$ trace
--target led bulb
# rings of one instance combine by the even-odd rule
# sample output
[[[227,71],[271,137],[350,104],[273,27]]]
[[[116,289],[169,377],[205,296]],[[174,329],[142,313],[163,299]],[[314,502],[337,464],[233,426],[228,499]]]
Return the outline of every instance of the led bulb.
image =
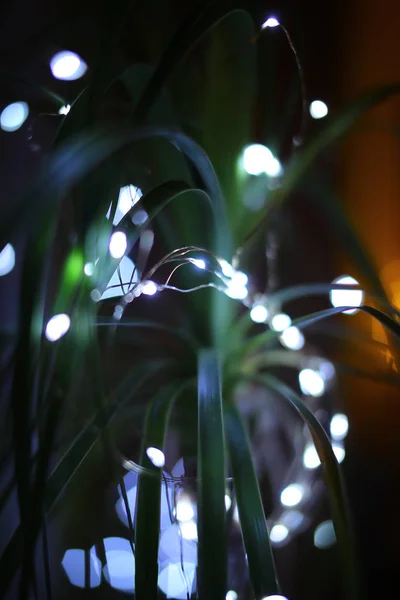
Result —
[[[62,313],[53,316],[49,321],[46,326],[45,333],[46,338],[51,342],[55,342],[61,338],[66,334],[70,327],[70,317],[66,314]]]
[[[303,456],[303,463],[306,469],[314,469],[318,467],[321,463],[317,452],[314,444],[310,444],[305,448]]]
[[[316,100],[310,103],[310,114],[312,118],[316,119],[320,119],[325,117],[328,113],[328,109],[327,105],[323,102],[319,100]]]
[[[206,268],[206,264],[204,260],[202,259],[192,259],[194,258],[190,259],[190,262],[196,266],[198,268],[203,270]]]
[[[0,253],[0,276],[4,276],[11,272],[15,265],[15,250],[11,244],[7,244]]]
[[[301,390],[303,394],[318,397],[322,396],[325,391],[325,384],[324,380],[319,373],[311,369],[307,368],[300,371],[299,376],[299,385]]]
[[[290,327],[291,323],[291,318],[286,314],[282,313],[274,316],[271,321],[271,328],[276,331],[278,332],[282,332],[289,327]]]
[[[275,525],[271,528],[270,535],[270,539],[272,543],[280,543],[284,541],[287,537],[289,533],[289,531],[286,526],[283,525],[279,523]]]
[[[50,61],[50,68],[53,75],[56,79],[68,81],[76,80],[83,76],[87,69],[87,65],[76,53],[69,51],[62,51],[55,54]]]
[[[262,29],[267,28],[274,28],[279,26],[280,24],[278,20],[274,17],[270,17],[263,23],[262,28]]]
[[[304,494],[304,490],[302,485],[298,484],[291,484],[284,489],[281,493],[281,503],[285,506],[291,507],[296,505],[300,503],[303,498]]]
[[[345,438],[348,432],[349,425],[346,415],[337,413],[332,417],[330,425],[330,429],[331,437],[336,440],[341,440]]]
[[[251,310],[250,313],[250,318],[256,323],[263,323],[267,321],[268,317],[268,311],[266,307],[264,305],[260,304],[255,304]]]
[[[28,117],[29,111],[28,104],[25,102],[17,102],[10,104],[4,108],[0,115],[0,126],[3,131],[9,132],[13,132],[19,129],[23,124]]]
[[[302,333],[298,328],[294,326],[290,326],[283,331],[280,337],[281,343],[288,349],[296,351],[302,349],[305,343],[304,337]]]
[[[112,258],[119,259],[123,256],[126,250],[127,246],[127,238],[125,233],[121,231],[115,231],[111,236],[109,244],[109,251]]]
[[[154,447],[149,447],[146,449],[146,453],[148,457],[153,464],[155,466],[161,468],[165,465],[165,456],[163,452],[159,449]]]
[[[350,290],[331,290],[330,297],[331,302],[334,307],[351,306],[357,307],[361,306],[363,302],[364,294],[362,290],[348,289]],[[333,281],[334,284],[349,285],[356,285],[358,284],[357,280],[352,277],[347,275],[344,275],[337,278]],[[356,307],[343,312],[343,314],[353,314],[359,311]]]

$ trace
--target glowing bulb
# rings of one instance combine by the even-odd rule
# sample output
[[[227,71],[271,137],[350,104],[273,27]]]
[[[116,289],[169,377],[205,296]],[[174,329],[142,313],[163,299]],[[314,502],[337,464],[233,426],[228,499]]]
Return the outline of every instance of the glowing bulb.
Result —
[[[258,175],[265,173],[267,166],[275,159],[272,153],[266,146],[259,144],[253,144],[246,147],[243,154],[243,164],[245,171],[251,175]]]
[[[302,349],[305,343],[304,337],[302,333],[298,328],[294,326],[290,326],[283,331],[280,337],[280,342],[287,348],[296,351]]]
[[[177,501],[176,510],[176,517],[178,521],[184,522],[192,520],[195,514],[194,512],[193,505],[189,496],[185,495],[181,495]]]
[[[270,177],[277,177],[282,174],[283,170],[280,161],[275,157],[273,157],[266,163],[265,168],[265,173]]]
[[[152,281],[146,281],[140,289],[140,292],[146,295],[147,295],[151,296],[156,294],[158,290],[157,285]]]
[[[333,451],[338,462],[339,463],[340,463],[344,460],[345,456],[345,450],[342,445],[338,444],[333,444],[332,447]]]
[[[338,413],[333,416],[330,423],[330,429],[331,437],[336,440],[341,440],[345,438],[348,432],[349,426],[347,416],[343,414]]]
[[[335,369],[333,364],[329,361],[322,361],[319,365],[318,370],[322,377],[323,377],[324,381],[328,381],[332,379],[335,375]]]
[[[305,448],[303,456],[303,462],[304,466],[308,469],[314,469],[318,467],[321,463],[318,454],[314,445],[315,444],[310,444]]]
[[[94,264],[91,262],[89,262],[84,265],[84,274],[89,277],[93,275],[94,271]]]
[[[236,600],[238,599],[238,595],[234,590],[230,590],[226,593],[225,600]]]
[[[272,543],[280,543],[286,539],[289,533],[289,531],[287,527],[282,524],[278,523],[279,524],[274,525],[271,530],[270,533],[270,539]]]
[[[330,295],[330,301],[334,307],[351,306],[357,307],[362,305],[364,294],[362,290],[350,290],[331,290]],[[358,284],[357,280],[352,277],[347,275],[343,275],[335,279],[332,283],[344,285],[356,285]],[[357,308],[346,310],[343,314],[353,314],[357,312]]]
[[[109,251],[112,258],[119,259],[123,256],[126,250],[127,246],[127,238],[125,233],[121,231],[115,231],[111,236],[109,244]]]
[[[232,278],[227,283],[227,288],[225,292],[228,296],[234,299],[244,299],[248,296],[248,291],[246,286],[248,281],[248,276],[244,273],[240,271],[234,271]]]
[[[236,504],[233,511],[233,515],[232,516],[234,521],[239,524],[240,522],[240,520],[238,508],[237,504]]]
[[[309,110],[310,110],[310,114],[312,118],[316,119],[320,119],[325,117],[328,113],[328,109],[327,105],[323,102],[319,100],[314,100],[316,101],[311,102]]]
[[[260,304],[256,305],[258,304],[254,305],[250,312],[250,318],[256,323],[265,323],[268,317],[268,312],[267,308],[263,305]]]
[[[206,268],[206,264],[204,260],[202,259],[193,259],[193,258],[189,261],[193,264],[198,268],[200,269],[204,269]]]
[[[231,264],[230,264],[225,260],[220,258],[219,263],[221,267],[221,270],[224,276],[231,278],[235,275],[235,271]]]
[[[274,28],[280,25],[279,21],[274,17],[270,17],[263,23],[262,28],[262,29],[267,28]]]
[[[163,452],[159,449],[154,447],[149,447],[146,449],[146,453],[148,457],[153,464],[155,466],[161,468],[165,465],[165,456]]]
[[[11,272],[15,265],[15,250],[11,244],[7,244],[0,253],[0,276],[4,276]]]
[[[282,504],[289,507],[295,506],[300,503],[302,499],[304,494],[304,490],[302,485],[298,484],[291,484],[284,489],[281,493],[280,499]]]
[[[283,331],[291,326],[291,318],[286,314],[282,313],[274,316],[271,321],[271,328],[276,331],[279,332],[283,332]]]
[[[50,61],[50,68],[53,75],[56,79],[68,81],[76,80],[83,76],[87,69],[87,65],[76,53],[69,51],[62,51],[55,54]]]
[[[300,511],[296,510],[291,510],[286,512],[282,515],[281,520],[282,524],[290,530],[294,531],[300,527],[304,521],[304,515]]]
[[[224,498],[225,502],[225,505],[226,511],[230,511],[229,510],[232,504],[232,501],[229,495],[227,494],[226,493]]]
[[[270,596],[262,598],[262,600],[288,600],[287,597],[280,595],[270,595]]]
[[[299,382],[300,388],[303,394],[318,397],[322,396],[325,390],[325,383],[323,379],[319,373],[311,369],[307,368],[300,371],[299,376]]]
[[[28,104],[25,102],[17,102],[10,104],[4,108],[0,115],[0,126],[3,131],[9,132],[13,132],[19,129],[23,124],[28,117],[29,111]]]
[[[196,522],[193,520],[187,520],[189,521],[185,521],[180,524],[180,529],[182,537],[183,538],[187,540],[191,540],[193,541],[197,540],[198,535]]]
[[[328,548],[332,546],[336,543],[336,537],[332,521],[325,521],[320,524],[315,530],[314,535],[314,545],[318,548],[323,549]]]
[[[70,317],[66,314],[62,313],[53,316],[48,322],[46,326],[45,333],[46,338],[51,342],[55,342],[61,338],[66,334],[70,327]]]
[[[70,112],[71,106],[68,104],[66,105],[61,106],[58,112],[59,115],[66,115]]]

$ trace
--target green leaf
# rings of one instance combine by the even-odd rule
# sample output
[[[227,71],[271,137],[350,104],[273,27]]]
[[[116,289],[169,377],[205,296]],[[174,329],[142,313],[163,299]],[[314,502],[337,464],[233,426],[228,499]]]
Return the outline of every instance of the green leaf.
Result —
[[[155,466],[147,455],[146,450],[151,447],[163,450],[169,417],[173,404],[186,382],[182,384],[176,382],[163,387],[152,401],[147,412],[145,428],[141,452],[141,466],[145,468],[147,472],[139,474],[135,523],[135,596],[137,600],[157,600],[158,560],[158,551],[160,524],[161,478],[161,469]]]
[[[279,593],[274,563],[265,516],[256,475],[252,459],[250,443],[242,420],[237,409],[231,399],[224,398],[224,424],[230,459],[243,539],[249,567],[250,579],[256,600]]]
[[[198,365],[198,522],[198,600],[224,600],[226,592],[227,557],[226,542],[225,503],[225,455],[220,367],[219,358],[214,350],[204,349],[199,352]]]
[[[264,375],[249,378],[277,392],[293,406],[305,421],[310,431],[323,468],[330,499],[332,518],[337,538],[347,584],[346,595],[350,600],[361,600],[361,585],[351,522],[349,511],[349,506],[343,481],[341,475],[340,468],[335,456],[329,439],[320,423],[302,400],[290,387],[271,375]]]

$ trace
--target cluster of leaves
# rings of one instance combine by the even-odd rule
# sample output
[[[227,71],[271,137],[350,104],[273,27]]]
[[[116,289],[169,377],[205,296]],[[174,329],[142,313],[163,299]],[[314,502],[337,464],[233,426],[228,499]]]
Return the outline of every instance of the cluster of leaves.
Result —
[[[140,600],[157,598],[160,473],[144,454],[147,446],[163,447],[173,402],[186,387],[199,390],[192,403],[197,414],[199,525],[198,556],[198,598],[224,600],[226,589],[225,480],[228,461],[232,472],[252,588],[257,599],[279,592],[263,507],[246,430],[233,400],[236,385],[246,377],[275,392],[292,405],[308,425],[324,469],[331,500],[332,512],[351,599],[358,595],[357,569],[345,494],[339,468],[328,439],[319,422],[292,389],[260,368],[246,374],[241,365],[256,352],[264,352],[276,334],[272,330],[253,336],[248,316],[238,320],[236,303],[212,289],[187,296],[177,326],[150,319],[124,319],[119,323],[98,314],[101,307],[90,298],[91,285],[83,272],[84,262],[99,258],[97,288],[104,289],[118,263],[108,252],[108,241],[114,227],[103,218],[111,201],[114,214],[120,187],[132,182],[143,189],[142,205],[149,217],[144,225],[133,227],[129,212],[117,227],[126,231],[130,252],[151,223],[164,252],[187,246],[200,247],[230,261],[238,248],[251,241],[253,233],[264,226],[271,210],[286,202],[318,156],[347,132],[364,111],[399,91],[399,85],[368,92],[332,119],[316,137],[299,150],[286,167],[281,186],[269,194],[268,205],[251,212],[241,202],[244,180],[237,167],[238,156],[251,138],[252,116],[257,90],[257,63],[264,59],[257,45],[258,25],[239,2],[203,2],[189,13],[162,49],[154,50],[155,67],[143,62],[123,65],[108,42],[102,47],[87,84],[64,119],[45,163],[0,222],[0,248],[21,232],[27,238],[23,252],[18,329],[13,344],[10,404],[11,431],[9,451],[14,457],[14,474],[0,498],[0,510],[6,505],[14,488],[17,492],[20,522],[0,558],[2,595],[6,594],[19,570],[20,600],[35,592],[35,554],[40,533],[78,468],[99,442],[115,463],[115,478],[120,477],[110,425],[126,405],[145,407],[146,416],[141,465],[154,475],[140,477],[135,525],[136,597]],[[181,346],[177,358],[164,353],[156,360],[146,351],[115,388],[109,389],[103,382],[98,328],[101,323],[114,332],[107,341],[116,341],[119,329],[128,327],[133,340],[141,329],[171,334]],[[362,308],[398,337],[400,330],[374,269],[339,207],[327,196],[319,208],[335,226],[335,230],[386,312],[367,306]],[[84,375],[89,380],[90,412],[75,436],[59,448],[59,432],[70,405],[78,396]],[[50,315],[59,313],[70,314],[71,328],[64,338],[52,345],[44,339],[43,330]],[[109,38],[122,29],[125,13],[114,8],[103,34]],[[301,318],[296,325],[304,327],[346,308],[327,310]],[[304,287],[299,290],[283,290],[280,299],[327,291],[328,287]],[[153,397],[142,396],[148,382],[161,381]],[[61,268],[54,260],[62,238],[64,248]],[[44,544],[44,564],[49,563]]]

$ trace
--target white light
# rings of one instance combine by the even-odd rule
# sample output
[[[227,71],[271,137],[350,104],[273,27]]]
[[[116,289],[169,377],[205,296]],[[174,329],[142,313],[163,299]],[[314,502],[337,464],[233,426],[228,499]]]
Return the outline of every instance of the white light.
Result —
[[[176,517],[178,521],[183,522],[192,520],[195,514],[193,508],[193,504],[189,496],[182,494],[177,501],[176,508]]]
[[[12,245],[8,243],[3,249],[0,253],[0,276],[4,276],[11,272],[15,265],[15,251]]]
[[[28,104],[25,102],[16,102],[9,105],[4,108],[0,115],[0,125],[1,129],[7,132],[13,132],[19,129],[23,124],[28,117],[29,111]]]
[[[333,451],[338,462],[339,463],[340,463],[344,460],[345,456],[345,450],[342,445],[337,444],[333,444],[332,447]]]
[[[221,270],[224,276],[231,278],[235,275],[235,270],[230,263],[223,259],[219,259],[219,263],[221,267]]]
[[[334,307],[351,306],[357,307],[362,305],[364,294],[362,290],[331,290],[330,295],[330,299],[331,303]],[[347,275],[344,275],[337,278],[333,281],[334,284],[349,285],[356,285],[358,284],[357,280],[352,277]],[[357,312],[357,308],[346,310],[343,314],[353,314]]]
[[[284,596],[280,595],[270,595],[270,596],[262,598],[262,600],[288,600],[288,598]]]
[[[161,569],[158,577],[158,586],[165,595],[169,598],[173,598],[177,600],[185,600],[192,595],[195,584],[196,565],[192,563],[184,562],[181,564],[178,560],[177,562],[167,564],[164,568]]]
[[[172,485],[165,485],[164,479],[162,482],[160,494],[160,529],[163,531],[171,526],[171,519],[170,508],[173,504],[174,491]],[[130,516],[133,522],[135,517],[137,496],[137,473],[131,472],[124,476],[124,481],[126,489],[128,505]],[[115,506],[117,514],[122,523],[127,527],[129,527],[129,523],[127,507],[122,495],[122,491],[119,485],[118,489],[120,497]],[[130,476],[136,476],[136,478],[130,478]]]
[[[227,494],[226,493],[224,498],[225,502],[225,505],[226,511],[230,511],[229,510],[232,504],[232,501],[229,495]]]
[[[270,17],[263,23],[262,28],[262,29],[267,28],[274,28],[280,25],[279,21],[274,17]]]
[[[290,326],[283,331],[280,337],[280,342],[287,348],[296,351],[302,349],[305,343],[304,337],[302,333],[298,328],[294,326]]]
[[[106,580],[113,588],[127,592],[134,592],[135,586],[135,558],[129,541],[122,538],[112,537],[104,539],[104,543],[106,560],[106,565],[103,570]]]
[[[323,102],[319,100],[314,100],[316,101],[311,102],[309,110],[310,110],[310,114],[312,118],[316,119],[320,119],[325,117],[328,113],[328,109],[327,105]]]
[[[45,333],[46,338],[50,341],[54,342],[60,339],[66,334],[70,327],[70,317],[66,314],[62,313],[53,316],[48,322],[46,326]]]
[[[84,274],[89,277],[93,275],[94,271],[94,264],[95,263],[89,262],[84,265]]]
[[[113,221],[114,226],[118,225],[123,218],[140,199],[142,197],[142,193],[140,189],[132,185],[126,185],[128,186],[121,187],[120,190],[117,204]],[[111,202],[105,218],[109,219],[111,212],[112,204]],[[147,219],[147,212],[146,217]]]
[[[78,79],[83,76],[87,69],[87,65],[76,53],[69,51],[62,51],[55,54],[50,61],[50,68],[53,75],[56,79],[70,81]]]
[[[58,112],[59,115],[66,115],[70,112],[71,106],[68,104],[66,105],[61,106]]]
[[[182,522],[180,525],[180,529],[183,540],[184,539],[193,541],[197,540],[198,536],[197,527],[196,523],[193,519],[188,521]]]
[[[250,317],[254,322],[259,323],[265,323],[268,317],[268,312],[267,308],[263,305],[259,304],[255,304],[257,305],[254,305],[250,312]]]
[[[253,144],[246,147],[243,154],[243,166],[247,173],[254,175],[259,175],[266,172],[267,167],[274,159],[272,152],[266,146],[259,144]]]
[[[234,521],[239,524],[240,522],[240,520],[238,508],[237,503],[234,508],[233,514],[232,516]]]
[[[123,256],[118,266],[114,272],[107,285],[105,290],[101,296],[101,300],[112,297],[119,297],[124,295],[128,286],[129,282],[135,283],[138,282],[138,272],[132,260],[126,256]],[[121,286],[121,281],[127,285]]]
[[[299,376],[299,382],[300,388],[303,394],[318,397],[322,396],[325,390],[325,384],[323,379],[319,373],[311,369],[307,368],[300,371]]]
[[[289,531],[285,525],[277,523],[279,524],[274,525],[271,530],[270,533],[270,539],[272,543],[280,543],[286,539],[289,533]]]
[[[146,295],[147,295],[151,296],[156,294],[158,290],[157,285],[152,281],[146,281],[140,289],[140,292]]]
[[[323,549],[328,548],[332,546],[336,543],[336,537],[332,521],[325,521],[320,524],[315,530],[314,535],[314,543],[317,548]]]
[[[153,464],[155,466],[161,468],[165,465],[165,456],[163,452],[159,449],[154,447],[149,447],[146,449],[146,453],[148,457]]]
[[[291,326],[291,318],[286,314],[282,313],[274,316],[271,321],[271,328],[276,331],[279,332],[283,332],[283,331]]]
[[[204,269],[206,268],[206,264],[204,260],[202,259],[192,259],[194,258],[190,259],[190,262],[200,269]]]
[[[333,416],[330,423],[330,429],[331,437],[336,440],[341,440],[345,438],[348,432],[349,425],[347,416],[343,414],[338,413]]]
[[[270,177],[277,177],[282,174],[283,170],[280,162],[276,157],[272,157],[267,163],[265,167],[265,173]]]
[[[229,590],[226,594],[225,600],[237,600],[238,598],[238,594],[233,590]]]
[[[322,361],[319,365],[318,370],[321,375],[325,381],[328,381],[332,379],[335,375],[335,370],[334,366],[331,362],[327,361]]]
[[[234,271],[231,279],[227,281],[227,288],[225,292],[230,298],[242,300],[246,298],[248,294],[248,291],[246,286],[248,281],[248,276],[244,273],[240,271]]]
[[[148,217],[148,213],[144,210],[142,209],[138,209],[140,210],[135,211],[132,216],[131,219],[133,224],[138,226],[143,224],[147,221]]]
[[[289,507],[295,506],[299,504],[303,498],[304,492],[303,486],[299,484],[291,484],[284,489],[281,493],[280,499],[282,504]]]
[[[310,444],[305,448],[303,456],[303,462],[304,466],[308,469],[314,469],[318,467],[321,463],[317,452],[314,444]]]
[[[62,565],[69,580],[72,585],[82,588],[86,587],[85,576],[85,551],[82,549],[70,549],[65,552],[62,562]],[[87,584],[91,589],[100,585],[101,577],[101,563],[96,555],[94,547],[89,551],[89,576]]]
[[[123,256],[126,250],[127,246],[127,238],[125,233],[121,231],[115,231],[111,236],[109,244],[109,251],[112,258],[119,259]]]
[[[304,515],[300,511],[296,510],[292,510],[284,513],[281,517],[281,523],[285,526],[290,530],[294,531],[300,527],[304,521]]]

